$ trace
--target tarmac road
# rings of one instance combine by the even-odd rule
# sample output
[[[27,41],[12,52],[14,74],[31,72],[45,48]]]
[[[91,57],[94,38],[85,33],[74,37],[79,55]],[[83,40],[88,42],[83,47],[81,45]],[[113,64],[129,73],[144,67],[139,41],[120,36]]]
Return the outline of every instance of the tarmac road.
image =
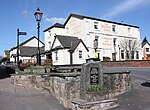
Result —
[[[114,69],[112,70],[125,71],[129,70],[131,71],[130,75],[131,73],[131,80],[132,86],[130,91],[120,96],[118,96],[118,101],[120,106],[116,108],[110,110],[150,110],[150,68],[111,68],[111,70]]]

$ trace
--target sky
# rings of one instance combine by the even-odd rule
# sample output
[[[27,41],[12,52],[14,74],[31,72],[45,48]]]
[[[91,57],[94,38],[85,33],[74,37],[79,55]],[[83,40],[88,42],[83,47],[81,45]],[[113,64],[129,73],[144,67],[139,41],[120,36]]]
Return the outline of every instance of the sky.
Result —
[[[55,23],[61,23],[63,24],[71,12],[72,13],[88,16],[97,18],[107,20],[118,22],[122,22],[122,21],[127,24],[138,26],[140,27],[140,30],[141,40],[143,40],[145,36],[150,43],[150,0],[0,0],[0,39],[0,55],[2,55],[4,50],[9,50],[17,45],[17,31],[18,27],[21,32],[27,32],[27,36],[20,36],[20,43],[34,36],[37,36],[37,23],[35,19],[34,14],[38,7],[40,8],[41,12],[43,12],[43,16],[40,25],[41,25],[40,30],[40,40],[44,42],[44,35],[43,31]]]

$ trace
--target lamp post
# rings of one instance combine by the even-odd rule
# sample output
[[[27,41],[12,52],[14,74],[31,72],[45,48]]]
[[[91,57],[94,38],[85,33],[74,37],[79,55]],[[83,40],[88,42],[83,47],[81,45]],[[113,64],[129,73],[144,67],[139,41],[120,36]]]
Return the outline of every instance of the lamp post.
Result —
[[[19,69],[20,67],[19,54],[19,35],[26,35],[28,33],[24,32],[20,32],[18,27],[17,32],[17,64]]]
[[[41,65],[41,59],[40,52],[39,43],[39,39],[40,29],[39,31],[40,27],[40,22],[43,14],[40,10],[39,7],[36,12],[34,14],[35,18],[37,22],[38,28],[37,26],[38,32],[38,43],[37,56],[37,64],[40,65]]]

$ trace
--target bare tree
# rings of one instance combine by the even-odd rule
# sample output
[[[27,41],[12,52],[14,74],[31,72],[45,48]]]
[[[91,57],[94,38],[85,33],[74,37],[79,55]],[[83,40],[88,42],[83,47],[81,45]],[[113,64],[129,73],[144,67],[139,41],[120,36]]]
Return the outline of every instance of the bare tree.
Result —
[[[125,51],[126,55],[127,56],[124,58],[129,59],[131,60],[135,58],[134,57],[135,52],[139,50],[140,48],[141,50],[141,41],[136,39],[124,39],[120,41],[120,48]]]

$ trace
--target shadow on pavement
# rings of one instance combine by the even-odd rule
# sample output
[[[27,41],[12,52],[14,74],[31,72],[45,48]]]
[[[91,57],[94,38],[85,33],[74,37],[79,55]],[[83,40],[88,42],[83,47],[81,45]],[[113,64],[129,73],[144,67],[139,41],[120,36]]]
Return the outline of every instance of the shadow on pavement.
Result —
[[[10,74],[14,74],[15,72],[15,70],[10,67],[0,66],[0,79],[4,79],[10,77]]]
[[[145,87],[149,87],[150,89],[150,82],[147,82],[140,84]]]

